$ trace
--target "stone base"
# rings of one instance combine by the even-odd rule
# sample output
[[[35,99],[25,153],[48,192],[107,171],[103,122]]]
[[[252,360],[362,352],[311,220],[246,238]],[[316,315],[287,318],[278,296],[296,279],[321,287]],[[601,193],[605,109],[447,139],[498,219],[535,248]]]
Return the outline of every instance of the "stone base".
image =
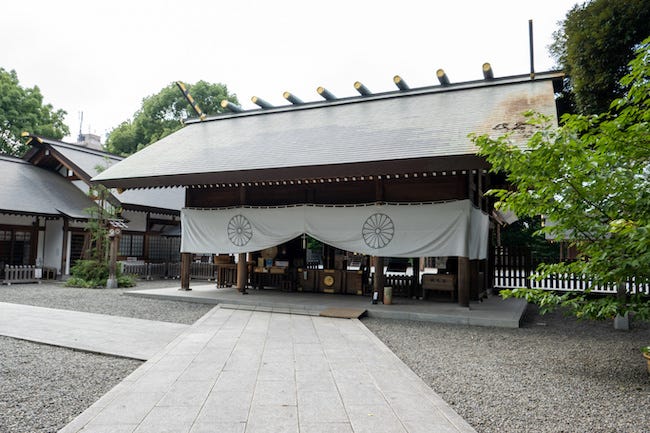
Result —
[[[629,314],[625,312],[625,315],[621,316],[622,315],[617,315],[614,319],[614,329],[619,330],[628,330],[630,329],[629,322]]]

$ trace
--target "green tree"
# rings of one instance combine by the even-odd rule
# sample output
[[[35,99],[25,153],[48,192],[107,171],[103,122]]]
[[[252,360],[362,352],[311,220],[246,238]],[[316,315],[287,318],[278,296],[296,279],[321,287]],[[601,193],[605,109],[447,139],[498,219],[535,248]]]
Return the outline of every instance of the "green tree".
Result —
[[[565,91],[562,95],[561,102],[567,111],[588,114],[601,113],[607,111],[611,102],[625,94],[619,80],[628,73],[628,64],[634,57],[634,48],[650,34],[650,2],[646,0],[593,0],[582,4],[576,4],[567,14],[559,30],[554,33],[554,43],[550,46],[550,50],[558,65],[568,76]]]
[[[66,286],[71,287],[99,288],[105,287],[110,274],[109,249],[110,242],[109,233],[109,221],[118,217],[121,212],[120,208],[113,207],[109,202],[110,190],[100,184],[95,184],[90,187],[88,194],[97,204],[84,210],[90,216],[86,225],[86,230],[90,235],[90,246],[85,259],[76,260],[70,271],[72,276],[66,282]],[[120,274],[118,266],[117,281],[119,287],[131,287],[135,285],[135,280],[130,276]],[[107,168],[103,165],[98,165],[94,168],[100,173]]]
[[[529,124],[536,129],[523,149],[513,145],[514,131],[495,139],[485,136],[474,136],[473,140],[490,163],[494,172],[505,172],[512,189],[491,191],[498,199],[497,206],[506,206],[519,215],[531,217],[543,215],[548,223],[539,232],[575,245],[580,255],[576,262],[542,265],[538,270],[541,276],[565,272],[592,277],[596,283],[614,285],[619,293],[617,297],[593,298],[584,293],[558,295],[547,291],[519,289],[504,292],[506,296],[518,296],[540,305],[543,312],[559,306],[566,306],[578,317],[602,319],[634,311],[640,319],[650,320],[650,300],[639,294],[629,295],[626,282],[631,276],[648,281],[650,271],[650,37],[637,47],[637,56],[630,64],[630,73],[621,80],[621,86],[627,90],[623,97],[613,102],[609,111],[599,115],[564,115],[562,127],[551,126],[543,116],[529,113]]]
[[[195,114],[193,110],[175,83],[172,83],[156,94],[143,98],[142,106],[134,115],[132,120],[127,120],[119,125],[109,133],[106,146],[110,152],[123,155],[129,155],[181,128],[183,120]],[[236,95],[228,93],[227,87],[223,84],[200,81],[192,85],[187,85],[188,90],[203,112],[207,114],[214,114],[225,111],[220,105],[223,98],[238,104]]]
[[[43,97],[38,87],[24,88],[20,85],[16,72],[0,68],[0,152],[20,156],[26,151],[26,145],[20,141],[21,133],[25,131],[35,134],[60,139],[69,133],[69,128],[63,123],[66,112],[62,110],[55,110],[51,104],[43,104]]]

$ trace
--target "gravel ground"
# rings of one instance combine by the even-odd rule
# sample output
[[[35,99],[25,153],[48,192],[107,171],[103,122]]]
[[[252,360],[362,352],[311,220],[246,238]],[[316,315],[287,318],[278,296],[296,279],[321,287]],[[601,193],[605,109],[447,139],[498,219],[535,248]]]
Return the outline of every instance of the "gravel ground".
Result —
[[[68,423],[140,365],[139,361],[81,352],[68,349],[34,343],[0,336],[0,433],[21,433],[56,432]]]
[[[523,328],[513,329],[471,327],[365,318],[362,322],[373,332],[480,433],[497,432],[614,432],[637,433],[650,431],[650,380],[638,348],[650,343],[650,323],[635,323],[631,332],[613,331],[611,323],[579,322],[558,314],[540,316],[530,307]],[[0,337],[0,433],[40,433],[57,431],[85,409],[141,363],[136,361],[86,353]],[[212,307],[207,305],[155,300],[122,296],[123,290],[66,289],[61,284],[0,286],[0,301],[191,324]],[[140,282],[137,289],[169,286],[169,281]]]
[[[174,301],[149,299],[122,295],[125,290],[137,290],[180,286],[179,281],[169,280],[158,280],[156,281],[139,281],[136,287],[125,289],[89,289],[65,287],[61,282],[38,284],[15,284],[8,286],[0,286],[0,302],[16,303],[28,305],[86,312],[186,324],[192,324],[215,306],[213,305]]]
[[[521,329],[506,329],[458,326],[406,321],[364,319],[363,323],[480,433],[535,432],[605,432],[646,433],[650,431],[650,379],[639,348],[650,343],[650,323],[634,323],[631,332],[614,331],[612,323],[580,322],[557,313],[539,317],[534,307],[529,307],[524,325]]]

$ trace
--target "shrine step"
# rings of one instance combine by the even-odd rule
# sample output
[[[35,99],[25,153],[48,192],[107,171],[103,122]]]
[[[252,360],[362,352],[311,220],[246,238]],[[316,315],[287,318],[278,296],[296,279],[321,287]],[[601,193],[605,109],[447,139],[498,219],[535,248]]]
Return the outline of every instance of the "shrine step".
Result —
[[[354,318],[358,319],[359,318],[366,314],[367,310],[363,309],[347,308],[334,307],[330,307],[320,312],[320,316],[326,317],[341,318],[348,318],[346,319]]]
[[[302,308],[295,308],[275,306],[255,305],[241,304],[237,304],[219,303],[220,307],[224,309],[245,310],[263,312],[270,312],[301,315],[315,316],[319,316],[320,311],[316,311]]]

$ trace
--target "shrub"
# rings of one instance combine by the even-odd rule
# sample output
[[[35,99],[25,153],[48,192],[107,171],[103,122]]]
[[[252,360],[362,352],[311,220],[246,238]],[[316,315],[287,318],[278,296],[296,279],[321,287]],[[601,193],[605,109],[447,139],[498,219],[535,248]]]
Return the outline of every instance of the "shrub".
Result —
[[[94,288],[101,288],[105,287],[109,274],[109,268],[107,263],[96,260],[77,260],[71,270],[71,276],[66,283],[66,286],[71,287]],[[136,285],[135,279],[131,276],[126,275],[122,275],[118,267],[117,275],[118,287],[132,287]]]

